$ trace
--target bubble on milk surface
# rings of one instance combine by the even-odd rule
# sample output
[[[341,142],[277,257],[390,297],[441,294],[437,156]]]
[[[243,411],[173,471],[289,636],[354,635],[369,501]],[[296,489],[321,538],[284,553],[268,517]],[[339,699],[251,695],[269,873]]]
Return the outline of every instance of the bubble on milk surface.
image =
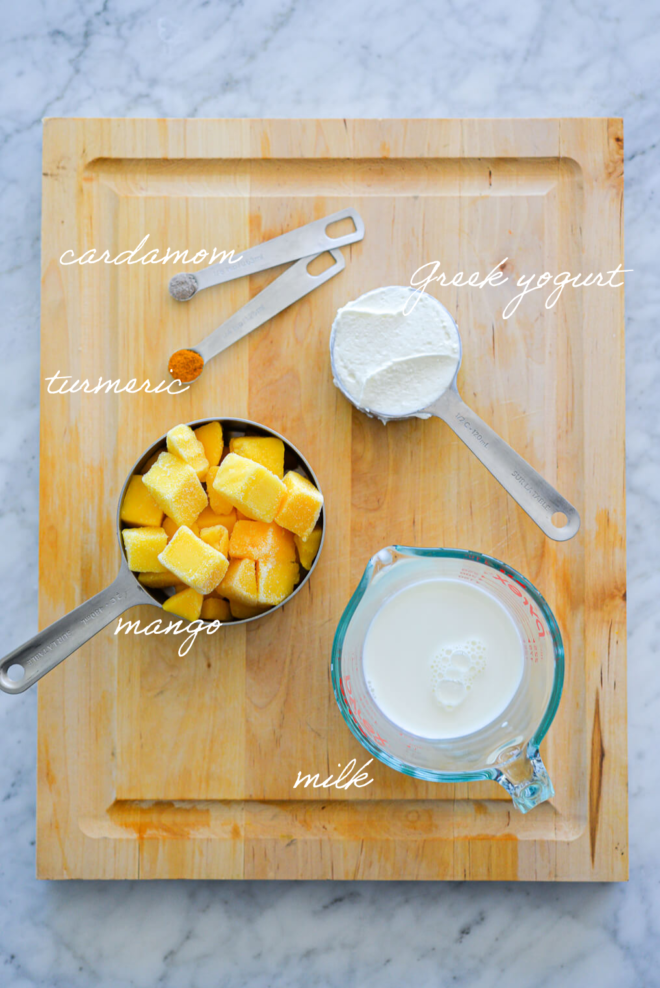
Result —
[[[431,683],[434,695],[439,704],[448,710],[456,708],[465,700],[477,675],[486,668],[486,651],[484,643],[476,638],[462,643],[443,647],[431,660]]]

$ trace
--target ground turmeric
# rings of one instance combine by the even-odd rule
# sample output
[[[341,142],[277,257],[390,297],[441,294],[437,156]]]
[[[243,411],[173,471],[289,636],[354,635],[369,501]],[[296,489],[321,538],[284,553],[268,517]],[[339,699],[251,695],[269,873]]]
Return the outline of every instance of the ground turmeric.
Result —
[[[201,373],[204,365],[204,361],[200,354],[194,351],[186,349],[182,349],[175,352],[170,358],[168,366],[169,373],[177,380],[183,383],[194,381]]]

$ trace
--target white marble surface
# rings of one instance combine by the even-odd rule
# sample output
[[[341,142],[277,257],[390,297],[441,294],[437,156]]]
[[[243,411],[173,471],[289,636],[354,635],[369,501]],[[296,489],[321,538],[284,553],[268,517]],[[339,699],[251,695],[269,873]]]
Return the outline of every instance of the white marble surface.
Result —
[[[214,986],[495,986],[638,988],[660,984],[660,854],[657,828],[660,800],[656,726],[660,718],[658,635],[660,476],[657,441],[660,428],[657,231],[660,227],[660,111],[660,14],[653,0],[511,4],[414,0],[410,3],[308,0],[179,2],[168,0],[27,0],[3,4],[0,61],[3,97],[0,113],[0,269],[2,341],[7,354],[0,397],[0,590],[3,653],[36,629],[39,249],[41,118],[48,115],[141,116],[493,116],[621,115],[625,117],[627,265],[628,374],[631,880],[627,886],[364,883],[36,883],[34,867],[36,693],[0,698],[3,754],[0,763],[0,982],[4,988],[107,986],[183,988]]]

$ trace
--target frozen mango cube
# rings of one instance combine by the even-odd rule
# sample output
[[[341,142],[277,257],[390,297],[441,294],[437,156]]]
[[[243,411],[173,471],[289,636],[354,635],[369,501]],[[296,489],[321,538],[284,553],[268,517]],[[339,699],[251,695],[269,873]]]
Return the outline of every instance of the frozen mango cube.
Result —
[[[259,559],[257,565],[258,602],[262,604],[273,605],[279,604],[290,595],[299,579],[299,567],[297,563],[287,562],[281,562],[271,559]]]
[[[310,536],[317,522],[323,503],[323,497],[316,487],[308,480],[294,471],[289,471],[284,478],[285,496],[275,519],[278,524],[297,535],[304,541]]]
[[[263,613],[269,609],[269,606],[253,605],[249,605],[236,601],[230,601],[229,605],[232,616],[237,619],[244,619],[253,617]]]
[[[231,620],[231,615],[229,603],[226,599],[224,599],[213,596],[204,599],[201,609],[201,618],[204,620],[225,622]]]
[[[239,520],[234,527],[229,544],[229,557],[234,558],[249,558],[255,560],[269,557],[281,562],[295,562],[296,558],[294,539],[292,533],[282,528],[274,522],[270,523],[248,520]]]
[[[202,444],[206,458],[210,467],[218,465],[223,451],[223,438],[222,427],[220,422],[215,421],[202,426],[194,430],[194,435]]]
[[[246,437],[231,438],[229,446],[230,451],[261,464],[282,480],[284,473],[284,459],[285,449],[283,441],[274,437]]]
[[[194,621],[199,620],[204,600],[204,596],[193,589],[188,587],[168,598],[163,604],[163,610],[174,614],[183,618],[188,621]]]
[[[205,527],[200,530],[199,535],[201,539],[226,557],[228,556],[229,534],[225,526],[221,525],[216,525]]]
[[[230,452],[221,463],[213,483],[213,489],[224,497],[239,510],[257,520],[268,522],[273,521],[286,490],[282,481],[273,473],[260,464],[243,456]]]
[[[162,523],[162,526],[168,536],[168,541],[172,538],[180,526],[169,517],[165,516]],[[188,526],[196,535],[199,535],[199,528],[196,522],[194,522]]]
[[[167,536],[163,528],[157,527],[123,528],[122,534],[128,565],[133,572],[156,573],[162,573],[165,569],[158,559],[159,555],[167,545]]]
[[[183,582],[202,594],[208,594],[220,583],[228,567],[228,561],[226,557],[193,533],[187,526],[181,526],[160,554],[159,561]]]
[[[204,479],[208,470],[209,464],[203,445],[189,426],[181,424],[171,429],[167,434],[167,448],[168,452],[177,456],[192,467],[200,480]]]
[[[141,573],[138,577],[139,582],[144,586],[151,589],[157,589],[176,586],[183,589],[185,585],[173,574],[166,570],[164,572],[152,573],[153,572]]]
[[[253,560],[245,559],[237,559],[231,561],[224,577],[218,589],[221,594],[229,600],[248,605],[255,605],[259,604],[257,593],[256,564]]]
[[[210,506],[200,513],[197,520],[197,524],[199,528],[212,527],[218,525],[223,525],[231,535],[235,523],[237,519],[237,512],[233,507],[229,513],[220,515],[215,513]]]
[[[226,515],[234,510],[233,505],[221,494],[214,490],[213,483],[218,470],[218,466],[211,466],[207,473],[206,480],[207,492],[211,509],[218,515]]]
[[[144,485],[156,502],[173,521],[180,525],[191,525],[208,503],[206,494],[193,468],[178,457],[168,452],[162,452],[155,463],[143,478]]]
[[[130,479],[123,499],[120,514],[120,520],[125,523],[131,525],[151,527],[160,527],[163,517],[163,511],[155,501],[145,486],[141,475],[133,475]]]
[[[322,528],[318,525],[307,538],[304,542],[299,535],[295,535],[294,538],[296,547],[298,551],[298,555],[301,565],[308,570],[310,569],[319,549],[322,535]]]

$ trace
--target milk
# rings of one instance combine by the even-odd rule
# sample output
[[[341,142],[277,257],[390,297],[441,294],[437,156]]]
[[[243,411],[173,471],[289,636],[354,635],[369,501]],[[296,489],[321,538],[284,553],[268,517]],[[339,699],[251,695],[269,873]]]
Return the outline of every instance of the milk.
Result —
[[[433,579],[416,583],[400,591],[386,601],[373,618],[366,635],[363,652],[363,670],[371,695],[386,717],[404,730],[420,737],[438,739],[456,738],[475,732],[498,718],[505,710],[520,684],[523,670],[523,643],[512,617],[490,593],[480,587],[455,579]]]

